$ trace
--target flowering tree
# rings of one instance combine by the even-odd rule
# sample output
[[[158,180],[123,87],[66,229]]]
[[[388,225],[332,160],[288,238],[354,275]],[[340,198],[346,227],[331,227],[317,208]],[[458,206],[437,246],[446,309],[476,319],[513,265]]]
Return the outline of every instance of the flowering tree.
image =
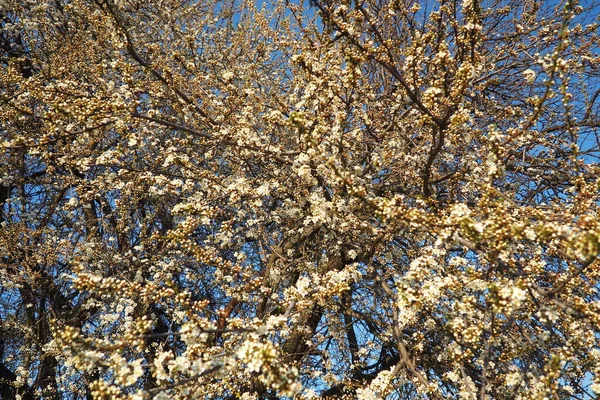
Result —
[[[0,57],[0,399],[73,398],[140,399],[218,398],[229,399],[320,398],[579,398],[600,391],[600,245],[599,194],[600,116],[598,5],[596,1],[438,0],[314,0],[310,2],[85,0],[9,1],[1,2]]]

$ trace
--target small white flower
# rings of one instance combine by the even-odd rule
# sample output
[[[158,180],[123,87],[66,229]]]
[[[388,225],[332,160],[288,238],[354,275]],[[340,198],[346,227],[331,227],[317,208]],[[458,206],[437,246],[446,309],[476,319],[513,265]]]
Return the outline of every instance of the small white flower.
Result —
[[[234,76],[234,74],[230,71],[226,71],[220,76],[226,81],[230,81]]]
[[[484,227],[482,223],[478,222],[474,224],[473,225],[473,229],[477,232],[479,233],[483,233],[484,229]]]
[[[518,307],[527,297],[527,291],[517,287],[512,288],[512,300],[514,304],[514,305]]]
[[[518,384],[521,380],[522,379],[521,374],[519,371],[514,371],[507,375],[506,376],[505,380],[507,386],[512,387]]]
[[[158,380],[166,380],[170,377],[164,367],[167,362],[173,358],[172,352],[168,351],[159,354],[154,361],[155,371],[155,375]]]
[[[528,70],[523,71],[523,75],[525,76],[525,80],[529,83],[533,83],[536,79],[537,75],[535,71],[531,69],[526,69]]]
[[[357,256],[357,254],[356,250],[353,249],[348,252],[348,256],[351,260],[355,260]]]
[[[531,228],[526,228],[524,231],[525,237],[529,240],[535,240],[537,236],[536,231]]]
[[[451,215],[458,217],[465,216],[469,216],[471,213],[471,209],[470,211],[469,207],[465,204],[460,203],[453,206],[451,211]]]
[[[171,396],[165,392],[160,392],[154,396],[153,399],[156,400],[170,400],[171,398]]]
[[[257,188],[257,194],[260,196],[268,196],[270,193],[269,185],[270,184],[266,183]]]

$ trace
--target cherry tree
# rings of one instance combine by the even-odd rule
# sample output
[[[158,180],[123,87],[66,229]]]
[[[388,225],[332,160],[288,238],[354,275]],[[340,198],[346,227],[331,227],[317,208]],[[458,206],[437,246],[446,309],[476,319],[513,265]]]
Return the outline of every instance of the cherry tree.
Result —
[[[583,398],[600,392],[600,294],[599,145],[600,107],[598,5],[597,1],[438,0],[351,0],[273,1],[8,0],[0,3],[0,399],[104,399],[447,398]]]

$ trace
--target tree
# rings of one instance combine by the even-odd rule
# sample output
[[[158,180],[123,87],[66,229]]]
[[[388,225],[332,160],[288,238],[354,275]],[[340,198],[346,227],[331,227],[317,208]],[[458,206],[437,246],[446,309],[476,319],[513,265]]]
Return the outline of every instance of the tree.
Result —
[[[8,0],[0,7],[0,131],[2,143],[0,170],[0,399],[74,398],[244,398],[579,398],[600,392],[599,203],[599,72],[598,5],[596,1],[437,0],[314,0],[310,2],[85,0],[36,2]]]

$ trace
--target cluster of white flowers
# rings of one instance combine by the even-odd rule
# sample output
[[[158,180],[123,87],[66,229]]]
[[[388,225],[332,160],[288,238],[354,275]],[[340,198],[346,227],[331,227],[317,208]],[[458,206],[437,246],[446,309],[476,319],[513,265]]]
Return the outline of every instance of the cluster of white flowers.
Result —
[[[131,361],[123,357],[119,354],[114,354],[109,358],[108,362],[115,375],[114,376],[115,382],[121,385],[130,386],[136,383],[139,378],[143,375],[144,371],[142,364],[143,359],[138,359]]]
[[[510,309],[517,309],[527,298],[527,292],[528,291],[516,286],[505,286],[500,289],[499,294],[501,298],[510,304]]]
[[[390,370],[385,370],[380,372],[377,376],[367,387],[363,388],[359,388],[356,392],[356,398],[360,400],[376,400],[386,398],[393,389],[394,385],[393,381],[397,376]]]

